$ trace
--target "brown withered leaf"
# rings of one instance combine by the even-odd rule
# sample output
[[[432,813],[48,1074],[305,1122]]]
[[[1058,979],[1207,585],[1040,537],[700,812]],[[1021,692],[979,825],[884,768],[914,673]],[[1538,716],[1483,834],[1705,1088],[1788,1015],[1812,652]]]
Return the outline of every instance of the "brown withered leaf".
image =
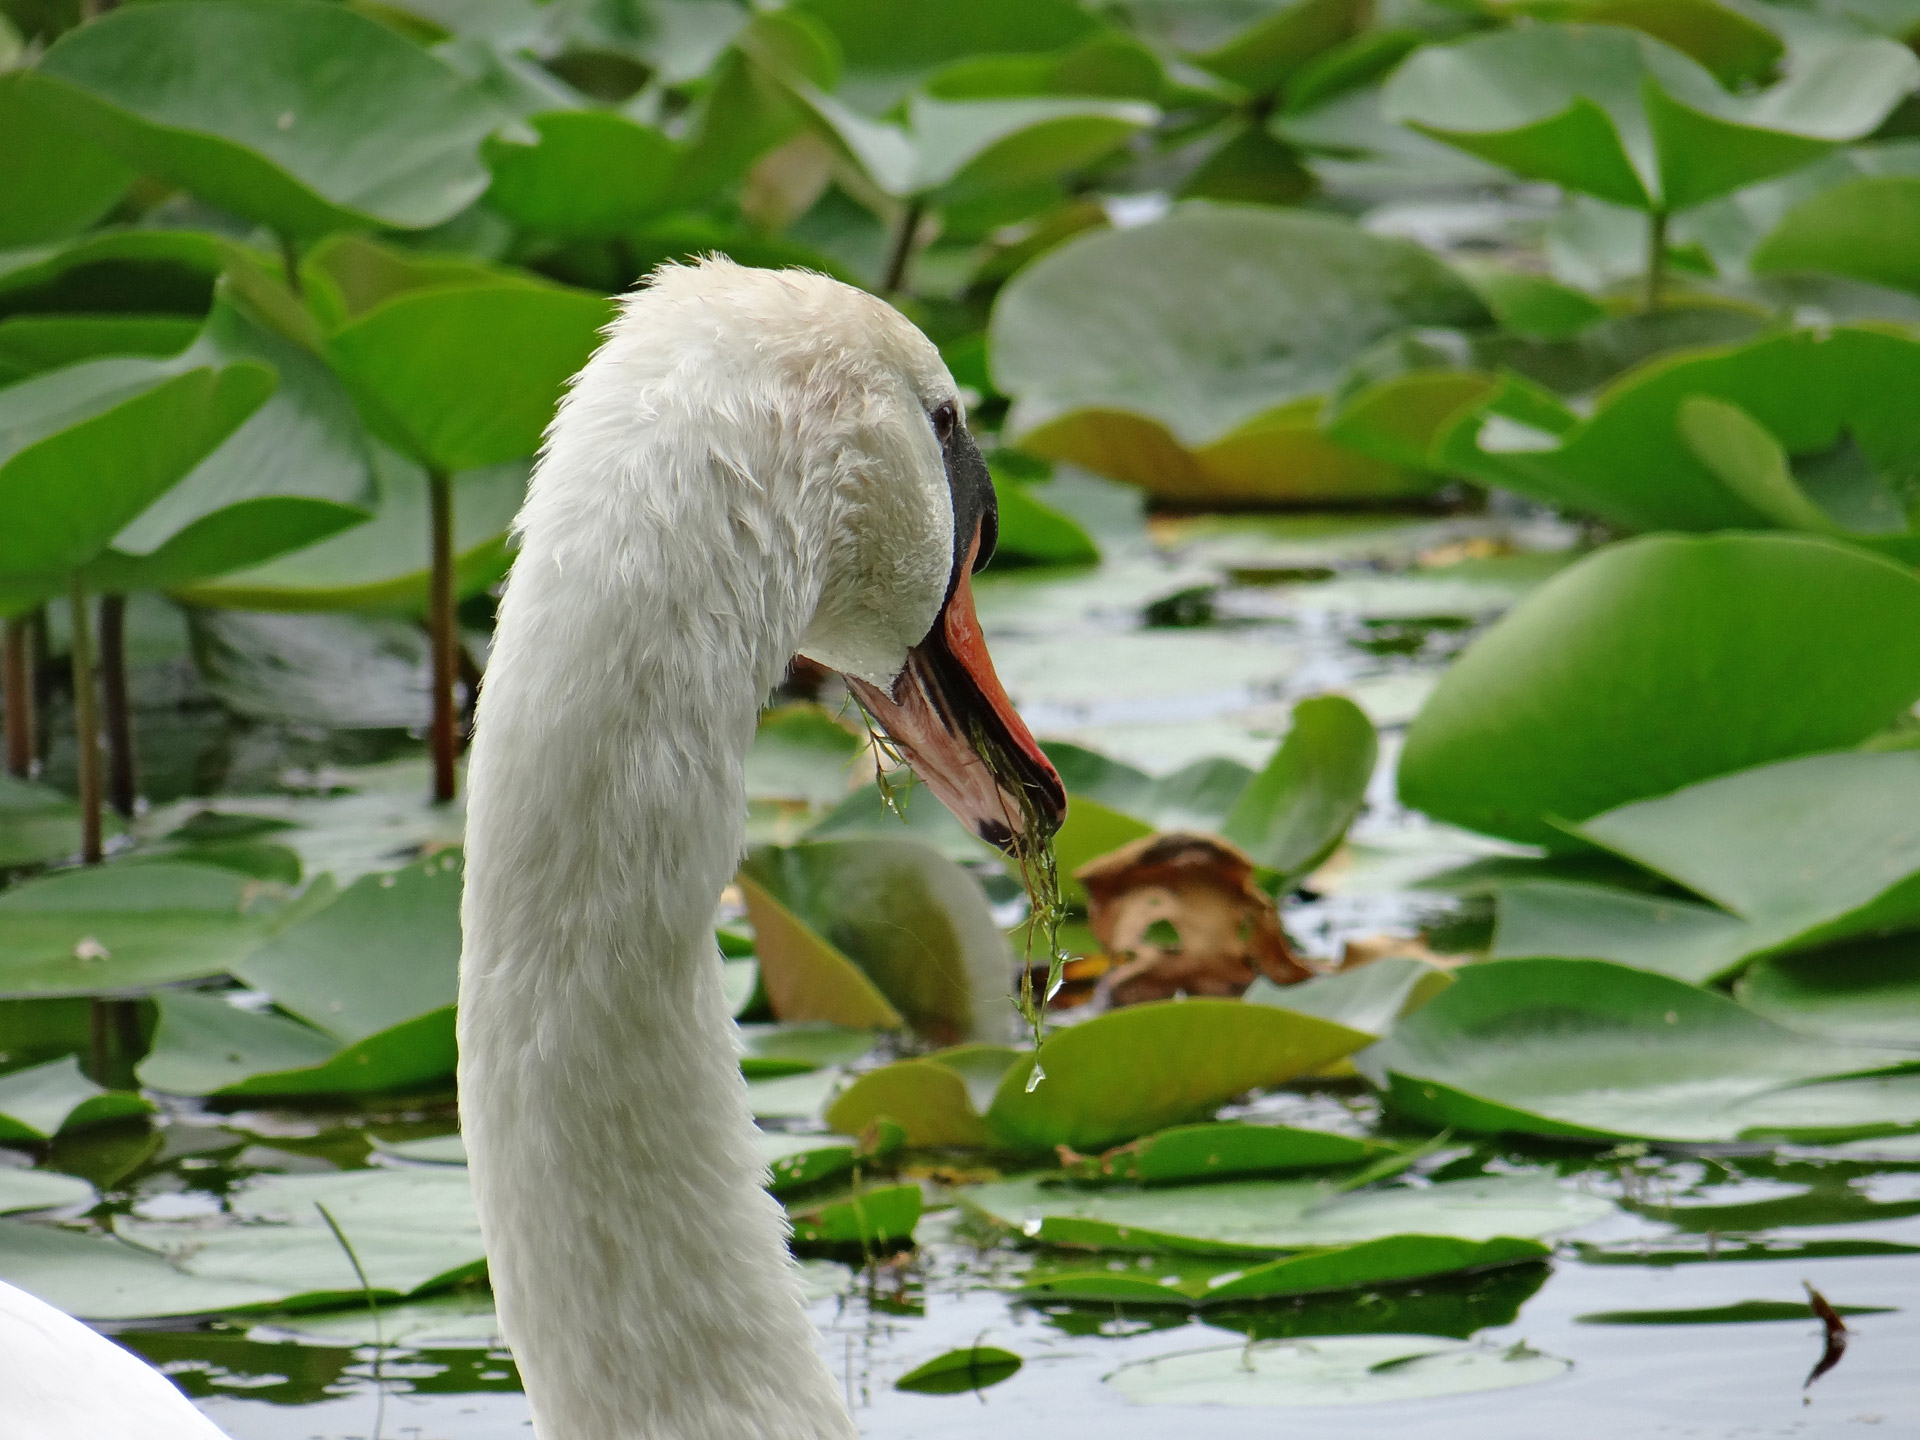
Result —
[[[1238,997],[1258,974],[1278,984],[1298,983],[1316,973],[1291,954],[1273,902],[1255,883],[1253,862],[1235,846],[1208,834],[1167,832],[1146,836],[1084,865],[1074,875],[1089,895],[1089,928],[1118,966],[1100,981],[1109,1004],[1124,1006],[1178,995]]]

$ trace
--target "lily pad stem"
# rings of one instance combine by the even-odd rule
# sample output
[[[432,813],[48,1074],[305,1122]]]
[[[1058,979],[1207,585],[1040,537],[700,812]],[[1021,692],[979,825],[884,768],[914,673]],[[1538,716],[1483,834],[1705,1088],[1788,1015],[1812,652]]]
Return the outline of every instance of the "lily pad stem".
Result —
[[[299,271],[299,253],[295,240],[289,234],[281,233],[277,236],[285,283],[295,296],[303,295],[303,291]]]
[[[428,623],[430,641],[432,698],[431,746],[433,762],[433,798],[445,803],[454,799],[457,740],[455,690],[458,655],[454,604],[452,479],[448,473],[429,471],[431,558]]]
[[[892,297],[904,287],[918,232],[925,212],[923,203],[917,198],[907,202],[898,221],[880,290],[881,295]]]
[[[107,757],[107,799],[117,813],[128,820],[133,817],[137,796],[137,773],[131,715],[125,636],[126,596],[106,593],[99,599],[99,658]]]
[[[76,758],[82,826],[82,860],[88,864],[99,864],[103,857],[102,834],[102,776],[94,646],[85,583],[77,571],[70,577],[69,600],[71,630],[70,655],[76,734]]]
[[[1647,259],[1644,285],[1643,308],[1645,312],[1652,313],[1661,308],[1667,261],[1668,214],[1663,209],[1649,212],[1648,224]]]
[[[7,618],[4,623],[4,671],[0,675],[0,684],[4,684],[6,768],[8,774],[20,779],[30,779],[34,758],[34,693],[30,620],[24,615]]]

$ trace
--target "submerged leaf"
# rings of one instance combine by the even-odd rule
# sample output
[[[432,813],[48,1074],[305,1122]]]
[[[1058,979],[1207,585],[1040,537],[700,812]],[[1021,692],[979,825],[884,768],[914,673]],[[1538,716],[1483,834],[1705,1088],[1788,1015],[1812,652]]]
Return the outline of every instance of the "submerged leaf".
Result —
[[[1421,1336],[1368,1335],[1251,1342],[1244,1346],[1178,1353],[1125,1364],[1107,1380],[1132,1404],[1212,1405],[1282,1407],[1370,1404],[1476,1393],[1553,1380],[1569,1372],[1573,1363],[1520,1345],[1504,1348],[1482,1342],[1449,1342]]]

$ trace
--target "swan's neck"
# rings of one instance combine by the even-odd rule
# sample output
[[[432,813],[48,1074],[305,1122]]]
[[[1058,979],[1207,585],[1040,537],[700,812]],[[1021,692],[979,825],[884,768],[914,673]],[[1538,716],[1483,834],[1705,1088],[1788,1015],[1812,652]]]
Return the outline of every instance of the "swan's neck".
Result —
[[[731,487],[662,455],[656,474],[597,473],[560,436],[531,492],[523,551],[502,610],[471,763],[460,1031],[462,1119],[500,1312],[543,1440],[846,1440],[855,1433],[802,1310],[779,1207],[765,1192],[710,928],[716,899],[739,860],[744,816],[742,765],[761,701],[791,654],[818,590],[811,523],[776,492]]]

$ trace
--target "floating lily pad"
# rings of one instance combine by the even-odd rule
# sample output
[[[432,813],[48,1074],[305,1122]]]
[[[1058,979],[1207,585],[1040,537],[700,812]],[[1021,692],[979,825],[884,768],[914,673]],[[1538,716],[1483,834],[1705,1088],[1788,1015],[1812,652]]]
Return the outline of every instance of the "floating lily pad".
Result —
[[[1066,1168],[1077,1180],[1166,1183],[1347,1166],[1373,1158],[1387,1148],[1379,1143],[1333,1132],[1287,1126],[1236,1122],[1217,1122],[1166,1129],[1100,1155],[1079,1157]]]
[[[756,1119],[815,1121],[820,1120],[830,1101],[844,1082],[844,1073],[836,1068],[826,1068],[769,1079],[750,1080],[747,1087],[750,1109]]]
[[[833,805],[844,799],[860,774],[856,763],[867,744],[818,705],[796,704],[778,707],[762,716],[746,761],[746,786],[749,799],[801,800],[811,806]]]
[[[159,11],[130,8],[69,32],[42,57],[37,73],[51,79],[64,112],[134,167],[173,182],[220,207],[296,237],[362,227],[423,228],[446,220],[479,196],[487,180],[478,144],[503,118],[481,94],[453,71],[384,25],[349,9],[308,0],[230,6],[189,0]],[[226,63],[236,53],[250,57],[245,68]]]
[[[1908,935],[1761,959],[1747,970],[1734,989],[1738,999],[1749,1008],[1793,1029],[1849,1041],[1880,1045],[1920,1046],[1920,938]]]
[[[1608,547],[1549,580],[1477,640],[1448,670],[1408,733],[1399,771],[1402,800],[1442,820],[1515,840],[1565,847],[1569,837],[1553,820],[1580,821],[1616,806],[1750,766],[1859,743],[1920,699],[1920,581],[1893,563],[1823,539],[1761,535],[1700,538],[1657,536]],[[1677,710],[1672,697],[1684,692],[1691,701]]]
[[[741,1058],[742,1071],[750,1078],[770,1078],[784,1074],[804,1073],[825,1066],[847,1065],[862,1058],[875,1046],[873,1032],[835,1025],[771,1023],[742,1025],[737,1028],[743,1051]]]
[[[878,1120],[900,1125],[906,1144],[918,1147],[992,1148],[999,1139],[984,1117],[1003,1077],[1024,1052],[1000,1046],[970,1044],[921,1058],[897,1061],[859,1076],[837,1096],[826,1114],[827,1122],[842,1133],[857,1134]]]
[[[895,1382],[896,1389],[917,1393],[942,1395],[977,1392],[1009,1379],[1022,1368],[1023,1362],[1019,1356],[1003,1349],[977,1344],[968,1348],[946,1352],[912,1369]]]
[[[1367,1335],[1252,1342],[1243,1346],[1179,1353],[1127,1364],[1106,1378],[1131,1404],[1211,1405],[1253,1407],[1284,1407],[1378,1404],[1505,1389],[1560,1378],[1572,1368],[1572,1362],[1531,1350],[1522,1342],[1507,1348],[1481,1343],[1447,1342],[1420,1336]]]
[[[81,1073],[76,1057],[71,1056],[0,1075],[0,1142],[38,1142],[95,1125],[152,1113],[153,1106],[138,1095],[105,1090]]]
[[[1129,1189],[1109,1186],[1083,1187],[1024,1180],[969,1187],[958,1196],[965,1205],[1038,1243],[1123,1251],[1155,1251],[1199,1255],[1255,1255],[1349,1245],[1399,1235],[1448,1236],[1466,1240],[1531,1239],[1571,1229],[1609,1213],[1611,1205],[1541,1173],[1442,1182],[1421,1188],[1400,1187],[1345,1193],[1333,1179],[1235,1180],[1210,1184]]]
[[[1244,1002],[1264,1004],[1330,1020],[1354,1030],[1382,1037],[1400,1018],[1419,1009],[1452,984],[1452,973],[1412,957],[1388,956],[1350,969],[1282,987],[1259,976],[1243,997]]]
[[[1740,970],[1754,947],[1754,932],[1742,920],[1712,906],[1611,886],[1539,879],[1514,881],[1497,886],[1498,918],[1491,955],[1496,959],[1550,957],[1602,959],[1657,972],[1697,984]]]
[[[0,1213],[8,1213],[79,1206],[90,1207],[96,1198],[93,1186],[83,1179],[53,1171],[7,1167],[0,1169]]]
[[[31,70],[16,69],[0,78],[0,129],[10,137],[6,153],[0,160],[0,250],[50,242],[86,228],[101,218],[123,194],[134,175],[125,162],[91,138],[53,105]]]
[[[922,1211],[922,1192],[916,1183],[866,1188],[829,1201],[813,1202],[790,1212],[795,1243],[875,1245],[910,1241]]]
[[[1793,59],[1781,83],[1753,94],[1732,95],[1690,57],[1643,33],[1601,25],[1533,24],[1422,50],[1392,77],[1384,101],[1389,117],[1529,178],[1546,180],[1613,203],[1651,211],[1678,211],[1811,163],[1839,144],[1868,134],[1920,79],[1920,65],[1899,47],[1879,39],[1839,42]]]
[[[1363,804],[1379,748],[1373,725],[1362,710],[1343,697],[1327,696],[1301,702],[1294,707],[1291,728],[1267,766],[1245,786],[1221,831],[1259,864],[1283,877],[1301,875],[1313,869],[1336,848]]]
[[[273,1302],[280,1287],[252,1280],[207,1277],[179,1270],[159,1253],[115,1237],[102,1238],[39,1224],[0,1219],[0,1278],[81,1319],[100,1321],[195,1315],[263,1306]]]
[[[787,1135],[776,1133],[761,1133],[757,1139],[770,1173],[769,1188],[776,1194],[808,1187],[850,1172],[858,1162],[858,1150],[853,1144],[834,1136]]]
[[[872,839],[815,840],[791,847],[757,849],[740,872],[754,924],[762,977],[777,1015],[787,1020],[824,1020],[856,1027],[897,1028],[904,1022],[935,1039],[1002,1038],[1013,1014],[1004,1001],[1012,957],[977,882],[952,862],[914,841]]]
[[[1410,325],[1474,325],[1487,321],[1482,304],[1462,282],[1416,245],[1374,236],[1336,219],[1281,210],[1193,203],[1134,230],[1093,232],[1062,245],[1016,275],[996,300],[990,334],[995,385],[1016,400],[1007,427],[1023,448],[1141,485],[1159,497],[1184,503],[1373,498],[1425,493],[1432,479],[1342,448],[1319,432],[1320,405],[1350,361],[1381,337]]]
[[[1509,1132],[1605,1139],[1732,1140],[1750,1132],[1870,1133],[1920,1123],[1920,1087],[1878,1081],[1807,1083],[1897,1063],[1912,1056],[1807,1038],[1765,1019],[1722,996],[1658,974],[1598,961],[1501,959],[1463,968],[1447,991],[1403,1022],[1360,1062],[1399,1111],[1422,1121],[1485,1133]]]
[[[222,974],[267,937],[278,909],[275,889],[227,869],[164,861],[135,862],[63,871],[21,883],[0,894],[0,995],[96,994],[132,991]]]
[[[607,239],[632,231],[661,210],[666,186],[679,159],[674,143],[658,130],[611,111],[585,109],[554,111],[530,117],[528,123],[538,139],[530,145],[500,134],[488,139],[483,151],[493,178],[486,195],[487,204],[519,225],[540,234],[572,239]]]
[[[1809,1304],[1803,1301],[1748,1300],[1712,1307],[1605,1311],[1574,1316],[1577,1323],[1611,1325],[1680,1325],[1765,1323],[1791,1320],[1805,1322],[1818,1318]],[[1890,1307],[1833,1305],[1832,1310],[1841,1316],[1892,1313]]]
[[[1313,1073],[1373,1038],[1330,1021],[1236,1001],[1189,999],[1133,1006],[1051,1034],[1033,1060],[1013,1065],[1002,1079],[986,1117],[991,1128],[1008,1143],[1040,1150],[1065,1145],[1082,1152],[1103,1149],[1158,1129],[1202,1117],[1240,1093]],[[1029,1089],[1032,1068],[1037,1064],[1046,1077]]]
[[[1260,1264],[1234,1266],[1187,1257],[1156,1257],[1161,1263],[1152,1268],[1067,1270],[1056,1265],[1028,1279],[1021,1292],[1026,1297],[1154,1305],[1181,1304],[1204,1306],[1402,1283],[1441,1275],[1541,1261],[1551,1253],[1549,1247],[1534,1240],[1498,1237],[1482,1241],[1407,1233],[1314,1252]]]
[[[1906,239],[1920,223],[1920,178],[1905,176],[1870,176],[1827,187],[1793,207],[1755,249],[1748,263],[1756,273],[1808,271],[1840,275],[1908,292],[1920,292],[1920,252]]]

